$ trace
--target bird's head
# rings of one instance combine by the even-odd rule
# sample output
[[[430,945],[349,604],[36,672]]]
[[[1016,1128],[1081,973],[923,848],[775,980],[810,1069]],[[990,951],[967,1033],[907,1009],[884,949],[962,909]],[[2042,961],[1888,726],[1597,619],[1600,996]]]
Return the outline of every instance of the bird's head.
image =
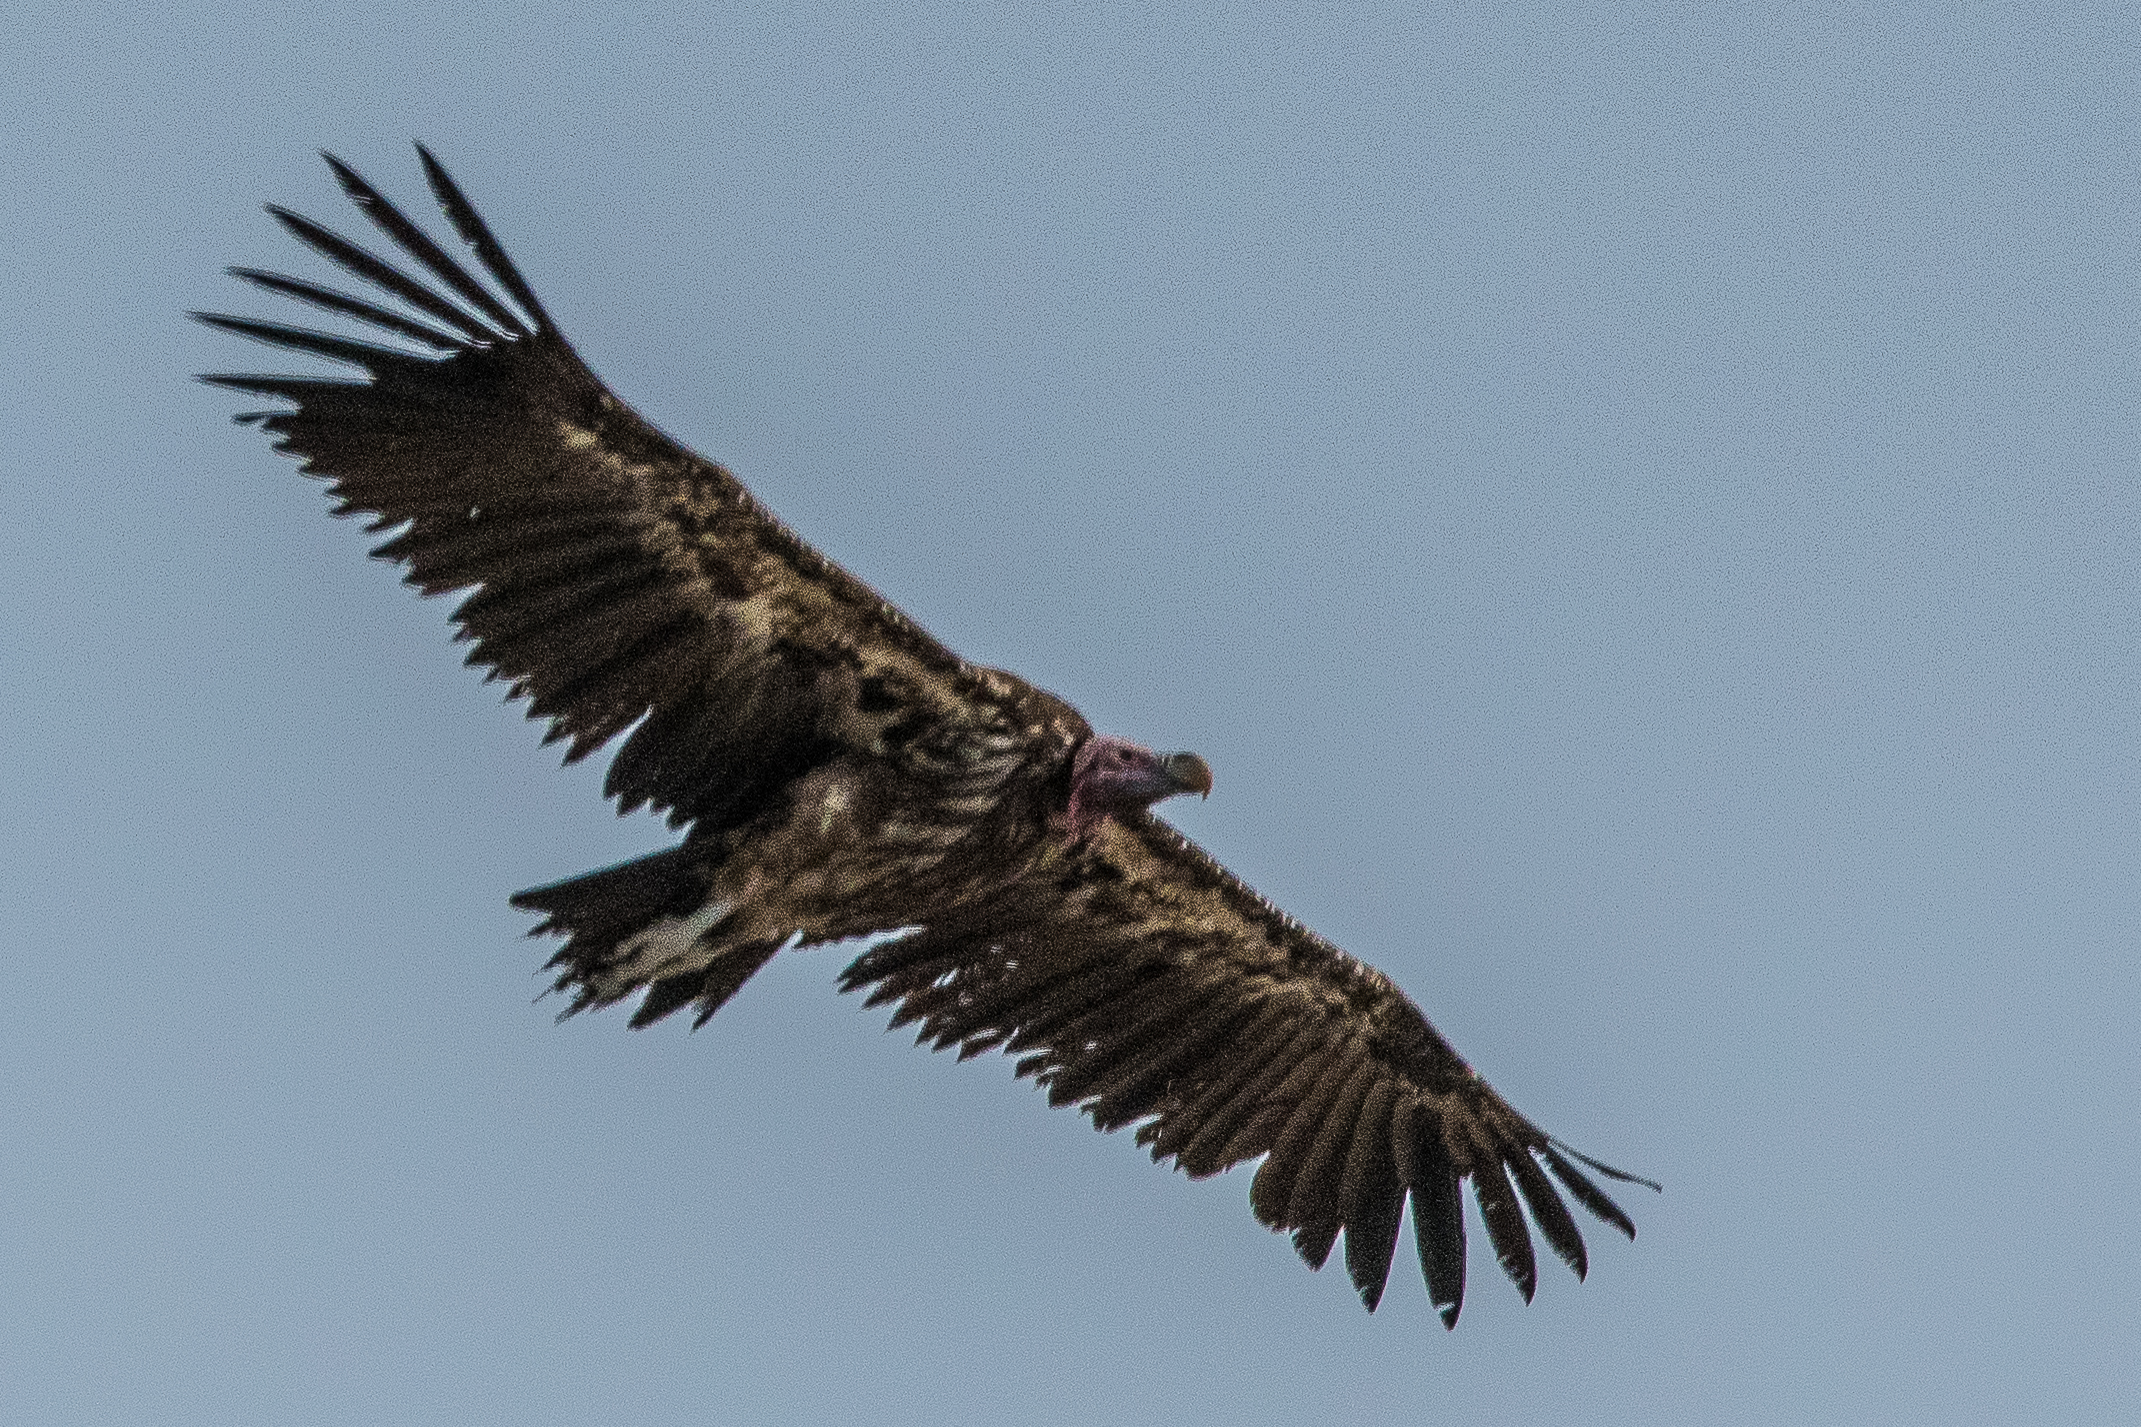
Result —
[[[1211,769],[1199,755],[1186,752],[1160,754],[1115,736],[1097,735],[1088,739],[1079,749],[1072,763],[1069,818],[1074,835],[1083,837],[1107,817],[1141,810],[1160,800],[1183,792],[1208,796],[1213,784]]]

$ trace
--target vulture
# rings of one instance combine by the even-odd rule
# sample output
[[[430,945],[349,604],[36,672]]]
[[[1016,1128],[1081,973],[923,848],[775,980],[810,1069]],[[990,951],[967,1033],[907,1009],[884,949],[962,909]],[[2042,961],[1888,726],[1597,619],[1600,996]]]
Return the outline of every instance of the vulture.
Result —
[[[475,664],[505,683],[573,763],[620,739],[604,784],[623,812],[649,807],[682,834],[675,847],[513,896],[561,944],[548,964],[569,1014],[636,998],[629,1024],[643,1028],[686,1008],[701,1026],[782,949],[869,937],[839,981],[961,1059],[1000,1049],[1059,1106],[1075,1106],[1198,1179],[1261,1157],[1248,1193],[1254,1216],[1321,1268],[1343,1234],[1346,1271],[1368,1310],[1380,1302],[1410,1199],[1412,1235],[1430,1299],[1451,1328],[1464,1300],[1467,1180],[1497,1262],[1529,1302],[1537,1274],[1532,1229],[1581,1278],[1587,1247],[1565,1198],[1632,1238],[1633,1222],[1585,1171],[1657,1188],[1570,1149],[1499,1097],[1389,978],[1295,922],[1150,811],[1161,799],[1213,788],[1205,760],[1096,732],[1069,703],[1009,673],[969,663],[774,518],[730,471],[670,439],[621,402],[582,362],[464,193],[427,149],[416,146],[429,187],[480,276],[338,158],[323,155],[342,189],[390,246],[391,260],[283,207],[268,210],[295,239],[370,288],[363,296],[253,267],[228,270],[243,281],[372,330],[373,340],[231,315],[193,314],[218,328],[356,370],[357,375],[219,374],[202,380],[283,404],[239,415],[326,484],[337,515],[359,515],[422,594],[467,591],[452,616]]]

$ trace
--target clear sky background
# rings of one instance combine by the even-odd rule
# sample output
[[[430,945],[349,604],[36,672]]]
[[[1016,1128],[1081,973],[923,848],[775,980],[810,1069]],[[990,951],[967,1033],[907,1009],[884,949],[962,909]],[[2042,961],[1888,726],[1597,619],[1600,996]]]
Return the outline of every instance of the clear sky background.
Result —
[[[1814,6],[822,7],[67,5],[30,0],[0,45],[0,716],[11,750],[0,786],[0,1417],[16,1423],[529,1423],[2072,1422],[2122,1420],[2136,1403],[2141,971],[2141,13],[2128,6]],[[1377,1315],[1251,1220],[1245,1171],[1194,1186],[984,1061],[925,1055],[832,985],[843,950],[782,957],[698,1035],[605,1013],[557,1026],[508,893],[663,844],[458,663],[441,602],[419,603],[196,373],[278,360],[181,318],[188,307],[293,315],[219,275],[232,262],[321,275],[259,203],[359,226],[312,151],[327,146],[416,206],[415,136],[446,158],[594,368],[664,428],[734,467],[790,522],[960,650],[1065,694],[1101,727],[1210,758],[1218,791],[1168,814],[1257,887],[1396,979],[1516,1105],[1573,1144],[1667,1184],[1625,1194],[1640,1241],[1597,1230],[1587,1285],[1551,1265],[1526,1309],[1475,1236],[1464,1320],[1445,1335],[1407,1255]]]

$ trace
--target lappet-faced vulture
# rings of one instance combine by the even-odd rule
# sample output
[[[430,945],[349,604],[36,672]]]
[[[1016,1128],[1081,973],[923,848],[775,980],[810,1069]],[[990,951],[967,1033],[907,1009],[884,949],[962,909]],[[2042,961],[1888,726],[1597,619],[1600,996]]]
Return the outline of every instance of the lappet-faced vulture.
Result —
[[[393,262],[281,207],[269,210],[293,236],[373,289],[364,297],[253,268],[232,270],[248,282],[375,330],[395,346],[245,318],[203,315],[217,327],[361,370],[357,378],[217,374],[205,380],[285,404],[245,416],[326,483],[338,514],[362,514],[423,594],[468,591],[453,615],[472,652],[579,761],[623,735],[605,783],[622,808],[662,810],[684,838],[671,849],[514,896],[564,943],[550,962],[571,1013],[637,997],[635,1028],[690,1006],[701,1025],[779,950],[887,932],[841,974],[935,1048],[1006,1052],[1049,1093],[1200,1178],[1262,1156],[1249,1193],[1254,1214],[1320,1267],[1343,1232],[1347,1272],[1370,1310],[1383,1294],[1407,1199],[1427,1288],[1445,1323],[1455,1325],[1465,1280],[1465,1180],[1500,1264],[1528,1299],[1536,1281],[1531,1225],[1580,1277],[1586,1247],[1562,1194],[1630,1236],[1633,1223],[1580,1168],[1628,1179],[1553,1139],[1495,1094],[1393,983],[1273,907],[1148,809],[1164,797],[1212,788],[1204,760],[1096,733],[1070,704],[1012,675],[969,664],[770,515],[731,473],[667,438],[616,398],[584,365],[452,178],[419,147],[430,190],[489,282],[465,267],[347,165],[327,159],[346,194],[398,252]]]

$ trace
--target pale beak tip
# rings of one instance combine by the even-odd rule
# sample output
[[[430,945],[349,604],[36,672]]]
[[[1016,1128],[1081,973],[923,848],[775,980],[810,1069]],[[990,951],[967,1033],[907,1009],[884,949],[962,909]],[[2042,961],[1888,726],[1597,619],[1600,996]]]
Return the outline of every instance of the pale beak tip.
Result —
[[[1213,777],[1209,765],[1195,753],[1181,752],[1169,755],[1164,761],[1165,774],[1178,792],[1194,792],[1202,798],[1208,798],[1213,787]]]

